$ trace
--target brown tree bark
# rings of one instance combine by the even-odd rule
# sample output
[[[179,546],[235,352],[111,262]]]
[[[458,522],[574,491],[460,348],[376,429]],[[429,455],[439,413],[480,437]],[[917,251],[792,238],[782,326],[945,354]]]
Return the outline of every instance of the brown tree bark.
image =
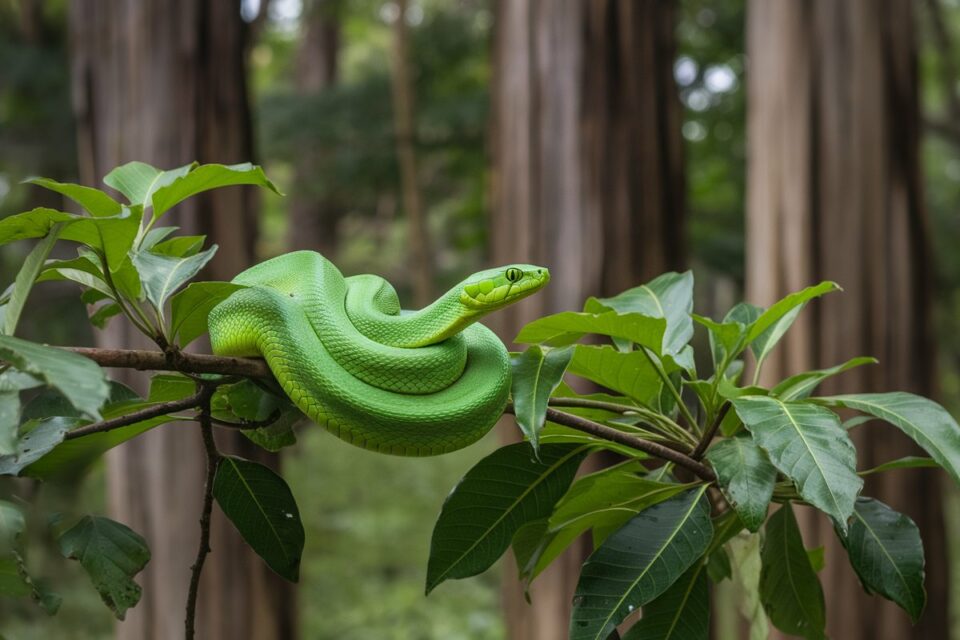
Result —
[[[82,182],[95,185],[114,166],[137,159],[166,169],[193,161],[234,163],[252,159],[252,139],[243,58],[245,35],[237,4],[228,0],[73,0],[70,7],[73,95]],[[194,424],[152,432],[111,452],[108,458],[108,488],[112,515],[147,537],[153,558],[139,580],[143,587],[143,599],[118,628],[118,638],[157,640],[182,636],[190,568],[197,545],[205,460],[200,435]],[[201,585],[197,634],[204,639],[287,638],[294,637],[293,590],[265,566],[244,544],[222,513],[215,513],[211,547]],[[256,228],[256,196],[246,189],[233,188],[192,199],[170,215],[167,224],[178,224],[186,231],[206,233],[221,247],[206,276],[227,280],[252,262]],[[121,347],[144,346],[144,340],[119,319],[98,336],[101,346]],[[270,459],[237,433],[219,437],[221,448],[263,461]],[[142,388],[145,378],[131,375],[120,378]]]
[[[303,145],[298,151],[295,160],[295,191],[290,198],[290,212],[287,245],[291,250],[312,249],[332,258],[337,244],[337,228],[342,212],[342,208],[331,193],[316,193],[311,186],[316,184],[318,172],[322,170],[324,156],[330,152],[321,146]],[[329,0],[317,0],[307,5],[304,14],[304,31],[296,57],[295,81],[297,91],[302,97],[314,96],[330,88],[337,80],[340,40],[339,9],[337,2]]]
[[[846,289],[808,308],[762,373],[767,382],[804,369],[835,364],[857,355],[878,356],[880,365],[854,370],[823,385],[822,393],[905,390],[928,395],[933,394],[929,256],[919,154],[918,80],[912,4],[909,0],[816,0],[804,4],[790,0],[754,0],[749,4],[748,55],[751,62],[748,89],[749,136],[747,289],[750,301],[767,305],[784,294],[823,279],[833,279]],[[868,482],[863,494],[877,497],[916,520],[925,542],[928,602],[925,614],[916,628],[894,604],[864,594],[827,519],[813,513],[804,513],[805,541],[808,547],[827,545],[826,567],[821,574],[828,605],[828,634],[839,639],[948,638],[946,563],[941,497],[937,474],[915,471],[890,474]],[[897,430],[873,423],[854,432],[861,469],[917,451]]]
[[[587,296],[614,293],[684,264],[684,201],[680,104],[672,76],[674,54],[673,3],[650,0],[541,0],[521,3],[502,0],[497,4],[493,146],[493,210],[491,240],[493,263],[530,262],[549,267],[554,283],[543,292],[496,315],[496,328],[508,342],[524,323],[549,312],[579,309]],[[566,637],[573,593],[587,549],[586,543],[558,559],[533,585],[528,606],[508,562],[503,593],[509,637],[519,640],[551,640]]]

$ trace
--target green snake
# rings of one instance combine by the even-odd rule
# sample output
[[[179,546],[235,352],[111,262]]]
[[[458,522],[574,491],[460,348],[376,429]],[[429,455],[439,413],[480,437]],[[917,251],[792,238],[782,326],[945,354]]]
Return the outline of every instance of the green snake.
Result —
[[[343,440],[367,449],[399,455],[421,456],[441,454],[467,446],[487,433],[503,412],[510,392],[509,356],[502,342],[477,320],[541,289],[551,279],[546,268],[521,264],[480,271],[462,281],[430,305],[416,312],[401,311],[396,291],[385,279],[370,275],[344,277],[333,263],[313,251],[296,251],[265,261],[239,274],[232,282],[245,286],[216,306],[209,315],[209,333],[214,354],[264,358],[285,393],[308,417]]]

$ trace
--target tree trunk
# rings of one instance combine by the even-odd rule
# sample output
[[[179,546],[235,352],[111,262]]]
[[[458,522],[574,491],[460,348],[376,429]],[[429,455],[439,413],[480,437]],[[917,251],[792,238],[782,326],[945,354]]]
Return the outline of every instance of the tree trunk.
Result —
[[[73,0],[70,11],[74,110],[78,121],[79,157],[83,183],[95,184],[114,166],[137,159],[166,169],[193,161],[236,163],[252,158],[252,139],[243,60],[244,30],[237,4],[231,1]],[[109,453],[108,486],[112,515],[148,538],[153,558],[142,575],[143,599],[118,628],[118,637],[153,640],[181,637],[190,569],[197,547],[205,460],[199,432],[189,424],[158,429]],[[221,512],[214,516],[211,548],[201,587],[196,635],[204,639],[293,638],[293,590],[248,550]],[[221,248],[205,277],[227,280],[252,262],[256,230],[255,195],[242,187],[194,198],[168,217],[186,231],[207,233]],[[98,336],[101,346],[147,346],[121,319]],[[228,434],[219,438],[221,448],[263,461],[268,458],[240,435]],[[142,388],[145,378],[129,376],[124,380]]]
[[[498,2],[495,53],[493,212],[491,240],[493,263],[532,262],[549,267],[554,283],[539,295],[496,314],[496,329],[509,342],[523,324],[541,315],[562,310],[579,310],[587,296],[611,294],[638,284],[666,270],[682,268],[684,258],[682,139],[680,135],[680,107],[672,75],[674,44],[672,3],[651,0],[545,0],[522,2]],[[566,637],[573,593],[588,548],[587,542],[561,557],[531,586],[532,605],[526,605],[512,565],[505,570],[504,601],[510,639],[549,640]],[[513,427],[507,437],[516,439]]]
[[[919,156],[918,84],[912,5],[908,0],[817,0],[803,4],[789,0],[752,0],[749,6],[748,55],[750,59],[747,288],[750,301],[767,305],[786,293],[826,278],[839,282],[846,292],[831,295],[805,312],[763,372],[766,383],[804,369],[835,364],[858,355],[876,355],[881,364],[849,372],[824,384],[822,393],[904,390],[929,395],[933,393],[929,255]],[[828,634],[839,639],[948,638],[946,565],[941,496],[936,472],[900,471],[868,482],[864,492],[911,516],[921,529],[925,544],[928,602],[922,621],[913,628],[906,614],[889,602],[864,594],[827,519],[817,514],[804,513],[806,546],[827,545],[826,567],[821,574],[828,605]],[[876,424],[854,431],[860,469],[918,451],[895,429]]]
[[[337,245],[337,228],[343,209],[324,182],[320,181],[324,190],[321,194],[315,191],[319,173],[330,150],[321,145],[306,145],[298,147],[295,160],[295,191],[290,198],[290,213],[287,245],[291,250],[312,249],[332,258]],[[339,9],[336,3],[329,0],[315,0],[304,13],[304,33],[296,56],[295,79],[297,92],[304,97],[315,96],[328,89],[336,82],[340,42]]]

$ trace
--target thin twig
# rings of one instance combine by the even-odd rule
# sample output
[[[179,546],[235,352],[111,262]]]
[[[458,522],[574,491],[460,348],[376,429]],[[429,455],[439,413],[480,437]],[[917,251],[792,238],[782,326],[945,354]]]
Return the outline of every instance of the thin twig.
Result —
[[[201,397],[200,414],[201,432],[207,459],[203,504],[200,522],[201,535],[195,561],[191,568],[191,577],[186,608],[185,629],[185,640],[193,640],[195,636],[195,618],[200,579],[206,556],[211,550],[209,545],[210,537],[214,482],[220,459],[213,434],[210,400],[215,388],[214,386],[202,385],[198,393]]]
[[[595,409],[623,414],[634,414],[641,418],[644,423],[659,430],[669,437],[690,442],[689,448],[697,443],[691,434],[667,416],[658,414],[643,407],[577,397],[553,397],[548,400],[549,406]]]
[[[691,458],[699,461],[703,456],[725,417],[731,406],[727,401],[721,408],[710,428],[704,434],[694,450],[691,454]]]
[[[176,371],[186,373],[208,373],[268,379],[273,377],[265,361],[253,358],[244,358],[187,353],[178,351],[167,351],[87,348],[83,347],[64,347],[65,349],[88,358],[105,367],[130,368],[140,370]]]
[[[97,433],[106,432],[156,417],[200,406],[203,396],[199,393],[182,399],[166,402],[152,406],[121,416],[81,427],[67,433],[63,439],[69,440]]]
[[[679,466],[686,468],[704,480],[711,482],[716,478],[712,470],[706,466],[677,451],[666,446],[645,440],[581,417],[549,407],[546,410],[546,420],[569,427],[609,441],[624,445],[662,459],[673,462]],[[513,405],[508,405],[506,411],[512,413]]]

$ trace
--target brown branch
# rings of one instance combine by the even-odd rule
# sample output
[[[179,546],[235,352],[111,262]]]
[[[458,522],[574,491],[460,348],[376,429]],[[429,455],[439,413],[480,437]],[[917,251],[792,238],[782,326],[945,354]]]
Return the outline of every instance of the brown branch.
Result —
[[[201,535],[195,562],[191,568],[191,577],[186,608],[185,629],[185,640],[193,640],[195,636],[195,618],[200,579],[206,556],[211,550],[209,544],[210,538],[213,497],[213,488],[217,469],[221,458],[214,439],[210,403],[215,387],[210,385],[203,385],[198,393],[201,397],[201,410],[200,414],[201,432],[207,459],[203,504],[200,522]]]
[[[663,445],[645,440],[610,427],[605,426],[584,418],[548,407],[546,411],[546,420],[569,427],[609,441],[624,445],[674,463],[689,470],[702,479],[709,482],[715,481],[716,477],[712,470],[706,466],[675,450]],[[512,405],[507,405],[506,412],[513,413]]]
[[[179,411],[199,407],[203,400],[202,392],[179,400],[161,403],[115,418],[87,425],[66,433],[64,440],[69,440],[97,433],[106,432],[139,422]]]
[[[127,368],[143,370],[176,371],[186,373],[208,373],[269,379],[273,377],[267,364],[262,359],[195,354],[176,351],[167,352],[148,350],[106,349],[78,347],[63,347],[67,350],[90,359],[105,367]]]
[[[691,458],[698,461],[701,459],[714,437],[731,406],[727,401],[721,408],[716,418],[711,426],[704,434],[697,446],[691,454]]]

